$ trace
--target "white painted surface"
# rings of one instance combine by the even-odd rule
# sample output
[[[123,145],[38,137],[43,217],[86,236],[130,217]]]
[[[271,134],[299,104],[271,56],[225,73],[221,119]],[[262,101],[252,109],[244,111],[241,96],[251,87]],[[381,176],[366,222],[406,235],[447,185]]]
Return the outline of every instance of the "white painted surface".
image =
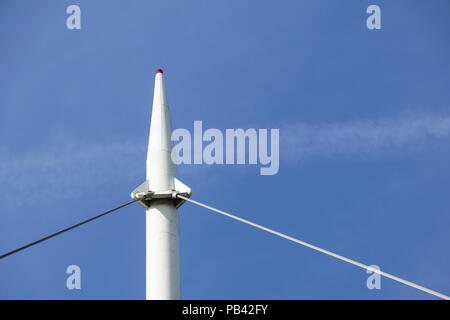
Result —
[[[146,211],[146,228],[147,232],[146,239],[146,296],[147,300],[156,300],[181,299],[180,286],[179,247],[179,235],[178,212],[171,201],[166,199],[160,199]]]
[[[151,300],[158,299],[181,299],[180,285],[178,212],[173,203],[170,199],[158,199],[153,202],[151,206],[146,212],[146,298]],[[147,158],[147,178],[150,191],[174,190],[174,180],[176,176],[176,166],[171,160],[170,153],[172,148],[171,133],[171,123],[165,87],[162,72],[157,72],[155,79],[154,95]]]
[[[147,179],[149,182],[149,190],[156,191],[172,190],[174,187],[174,179],[176,175],[176,166],[171,160],[170,154],[172,149],[173,144],[171,140],[171,126],[170,115],[167,100],[166,92],[162,73],[157,73],[155,77],[155,83],[151,122],[147,159]]]

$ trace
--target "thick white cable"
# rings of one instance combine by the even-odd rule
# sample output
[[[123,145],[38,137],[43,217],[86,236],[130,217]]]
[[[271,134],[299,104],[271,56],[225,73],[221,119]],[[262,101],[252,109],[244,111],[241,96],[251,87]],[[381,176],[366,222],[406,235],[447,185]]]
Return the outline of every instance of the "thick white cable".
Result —
[[[393,280],[435,296],[446,300],[450,300],[450,297],[419,285],[403,279],[382,271],[370,267],[366,265],[351,259],[342,256],[321,248],[300,240],[294,238],[281,233],[244,219],[207,205],[185,197],[180,195],[176,196],[184,200],[226,216],[257,228],[276,235],[299,244],[346,262],[367,270],[377,273]]]

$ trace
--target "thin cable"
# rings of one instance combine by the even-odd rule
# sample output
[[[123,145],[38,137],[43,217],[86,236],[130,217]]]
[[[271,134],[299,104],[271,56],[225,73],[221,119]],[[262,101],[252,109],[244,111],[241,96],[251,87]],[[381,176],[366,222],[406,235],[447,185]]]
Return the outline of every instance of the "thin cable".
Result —
[[[74,225],[70,227],[64,229],[45,237],[33,242],[21,247],[4,254],[0,256],[0,259],[2,259],[13,254],[18,252],[35,245],[39,243],[54,237],[65,232],[80,226],[94,220],[113,212],[118,210],[127,206],[143,199],[144,197],[137,199],[110,210],[91,218]]]
[[[325,254],[354,265],[367,270],[377,273],[393,280],[435,296],[446,300],[450,300],[450,297],[419,285],[406,280],[400,278],[380,270],[374,269],[366,265],[351,259],[342,256],[321,248],[278,232],[244,219],[207,205],[185,197],[180,195],[176,196],[184,200],[213,211],[244,223],[265,231],[302,245]]]

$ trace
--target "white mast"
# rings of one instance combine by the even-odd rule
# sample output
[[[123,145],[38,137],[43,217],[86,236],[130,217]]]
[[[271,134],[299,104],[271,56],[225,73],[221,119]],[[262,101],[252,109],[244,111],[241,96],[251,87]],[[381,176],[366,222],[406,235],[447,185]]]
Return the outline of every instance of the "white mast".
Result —
[[[177,193],[190,196],[191,190],[176,179],[176,167],[171,158],[171,152],[173,144],[171,140],[171,122],[162,70],[158,69],[156,74],[148,149],[146,169],[146,181],[130,194],[134,200],[148,194],[148,198],[139,202],[146,210],[146,299],[151,300],[181,299],[179,253],[179,240],[178,207],[185,201],[175,197]]]

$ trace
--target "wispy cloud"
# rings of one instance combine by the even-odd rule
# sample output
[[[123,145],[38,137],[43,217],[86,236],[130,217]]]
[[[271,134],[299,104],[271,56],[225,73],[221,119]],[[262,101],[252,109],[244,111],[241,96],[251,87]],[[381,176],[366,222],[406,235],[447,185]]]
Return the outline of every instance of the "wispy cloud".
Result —
[[[28,202],[43,201],[47,199],[72,197],[89,189],[97,191],[112,183],[128,183],[131,188],[140,183],[145,176],[146,141],[99,142],[87,144],[76,142],[72,139],[65,137],[48,142],[43,148],[25,153],[19,154],[0,148],[0,188],[4,201],[8,199],[14,202],[26,195]],[[419,147],[432,141],[447,141],[450,137],[450,116],[441,117],[432,115],[419,115],[385,119],[337,123],[309,124],[303,123],[281,126],[280,131],[281,158],[293,163],[304,158],[342,155],[375,154],[387,151],[403,150],[410,146]],[[191,166],[180,168],[185,180],[214,168],[210,166]]]
[[[17,205],[19,199],[26,197],[26,203],[44,203],[56,198],[61,199],[70,199],[89,192],[99,195],[106,192],[114,185],[124,185],[129,186],[130,192],[145,179],[145,170],[147,142],[143,140],[137,141],[119,141],[82,143],[71,138],[58,136],[49,141],[42,147],[35,150],[23,153],[13,152],[4,148],[0,148],[0,191],[3,203],[8,202]],[[190,166],[179,168],[182,178],[190,179],[208,171],[210,166]],[[203,183],[196,183],[197,188]]]
[[[87,188],[99,187],[108,182],[129,180],[143,175],[145,168],[145,143],[120,142],[100,143],[85,145],[74,142],[68,139],[61,141],[54,141],[48,144],[42,149],[23,154],[16,154],[4,149],[0,153],[0,188],[4,196],[8,195],[9,200],[12,196],[12,201],[18,197],[26,197],[29,201],[58,198],[65,198],[81,192]]]
[[[425,114],[419,114],[394,118],[336,123],[309,124],[301,123],[283,126],[280,130],[280,144],[283,157],[289,161],[295,161],[309,157],[322,156],[375,154],[382,152],[390,152],[407,148],[421,146],[434,141],[450,138],[450,116],[440,116]]]

